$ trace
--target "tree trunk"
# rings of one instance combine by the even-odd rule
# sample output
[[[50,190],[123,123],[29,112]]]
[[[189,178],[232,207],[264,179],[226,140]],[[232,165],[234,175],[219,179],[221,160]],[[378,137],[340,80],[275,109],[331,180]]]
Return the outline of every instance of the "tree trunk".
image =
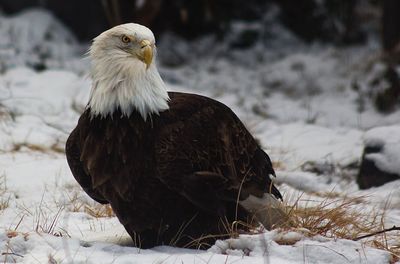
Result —
[[[383,0],[382,31],[382,44],[384,52],[384,60],[387,66],[386,74],[383,77],[389,84],[388,88],[376,94],[375,105],[380,112],[392,112],[400,107],[400,77],[398,71],[396,70],[397,66],[400,62],[400,0]]]
[[[400,18],[399,14],[400,10],[400,1],[396,0],[384,0],[383,5],[383,15],[382,19],[383,25],[383,45],[385,50],[390,50],[394,48],[398,44],[400,40]]]

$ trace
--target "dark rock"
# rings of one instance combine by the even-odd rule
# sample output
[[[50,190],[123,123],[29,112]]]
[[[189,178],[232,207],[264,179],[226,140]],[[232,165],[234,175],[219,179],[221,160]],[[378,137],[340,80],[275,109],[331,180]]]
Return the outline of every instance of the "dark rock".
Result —
[[[357,179],[357,182],[361,190],[362,189],[368,189],[368,188],[380,186],[388,182],[400,179],[400,174],[395,174],[383,171],[377,167],[374,160],[368,158],[368,154],[375,153],[380,153],[383,149],[384,145],[377,145],[373,146],[366,146],[363,153],[361,165]]]
[[[233,48],[243,49],[248,48],[249,48],[255,44],[259,39],[260,33],[256,30],[251,29],[247,29],[240,32],[240,33],[236,39],[229,45]]]

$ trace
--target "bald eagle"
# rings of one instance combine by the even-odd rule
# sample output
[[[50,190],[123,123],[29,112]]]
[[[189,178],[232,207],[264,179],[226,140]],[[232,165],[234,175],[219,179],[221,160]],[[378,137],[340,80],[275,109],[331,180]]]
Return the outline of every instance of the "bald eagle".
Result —
[[[88,195],[99,203],[109,203],[120,221],[137,245],[144,248],[165,244],[179,246],[197,246],[202,243],[206,245],[229,234],[229,226],[240,221],[251,223],[260,222],[269,228],[285,217],[279,207],[279,200],[282,196],[270,179],[275,175],[270,159],[231,109],[219,102],[200,95],[167,91],[155,64],[155,37],[148,28],[138,24],[130,23],[117,26],[106,31],[95,38],[90,49],[92,87],[89,102],[76,127],[71,133],[66,143],[66,155],[72,174]]]

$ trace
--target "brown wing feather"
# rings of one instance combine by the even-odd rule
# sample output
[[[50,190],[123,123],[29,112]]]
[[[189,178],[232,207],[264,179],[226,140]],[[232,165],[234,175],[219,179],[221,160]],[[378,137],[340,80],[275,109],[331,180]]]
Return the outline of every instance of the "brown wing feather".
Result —
[[[150,125],[144,122],[140,115],[133,115],[129,118],[121,118],[121,113],[117,112],[112,116],[91,118],[89,109],[82,114],[76,129],[80,131],[79,136],[74,136],[77,145],[81,147],[81,151],[75,155],[80,162],[85,175],[77,179],[87,193],[89,185],[90,190],[99,194],[110,203],[120,222],[127,228],[128,232],[140,232],[144,230],[154,228],[160,224],[161,207],[159,203],[162,197],[166,197],[165,192],[160,190],[160,181],[154,177],[154,159],[152,153],[153,140],[149,140],[154,132]]]
[[[98,202],[104,204],[109,202],[104,198],[102,194],[95,190],[92,185],[91,178],[87,173],[87,171],[80,160],[81,154],[79,146],[80,145],[79,138],[79,128],[75,128],[70,135],[66,143],[66,155],[69,166],[74,177],[84,190],[90,197]]]
[[[87,111],[82,116],[79,122],[83,128],[81,139],[82,151],[80,158],[90,175],[93,188],[97,189],[105,185],[109,186],[107,190],[102,190],[113,196],[117,196],[126,200],[132,200],[133,194],[137,188],[137,182],[149,172],[146,167],[151,159],[150,155],[143,156],[139,156],[135,153],[146,153],[147,146],[142,139],[140,135],[147,136],[146,131],[138,132],[134,131],[138,129],[133,120],[125,118],[119,118],[118,113],[114,117],[98,118],[91,119]],[[136,152],[131,151],[136,149]]]
[[[201,96],[175,93],[170,96],[174,103],[169,110],[170,120],[177,121],[162,126],[156,147],[156,157],[158,173],[161,181],[187,198],[205,210],[212,210],[223,211],[225,201],[236,202],[237,194],[241,189],[240,200],[247,198],[250,194],[261,197],[265,192],[270,192],[278,198],[282,198],[279,192],[273,185],[269,175],[275,175],[270,159],[260,147],[242,123],[228,107],[216,101]]]

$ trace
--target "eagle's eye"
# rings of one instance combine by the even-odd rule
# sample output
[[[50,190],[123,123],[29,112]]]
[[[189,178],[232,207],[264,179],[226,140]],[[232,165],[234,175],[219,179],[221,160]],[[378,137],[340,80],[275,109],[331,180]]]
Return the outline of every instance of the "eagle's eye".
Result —
[[[123,43],[127,43],[131,42],[131,40],[128,36],[124,35],[122,35],[121,39]]]

